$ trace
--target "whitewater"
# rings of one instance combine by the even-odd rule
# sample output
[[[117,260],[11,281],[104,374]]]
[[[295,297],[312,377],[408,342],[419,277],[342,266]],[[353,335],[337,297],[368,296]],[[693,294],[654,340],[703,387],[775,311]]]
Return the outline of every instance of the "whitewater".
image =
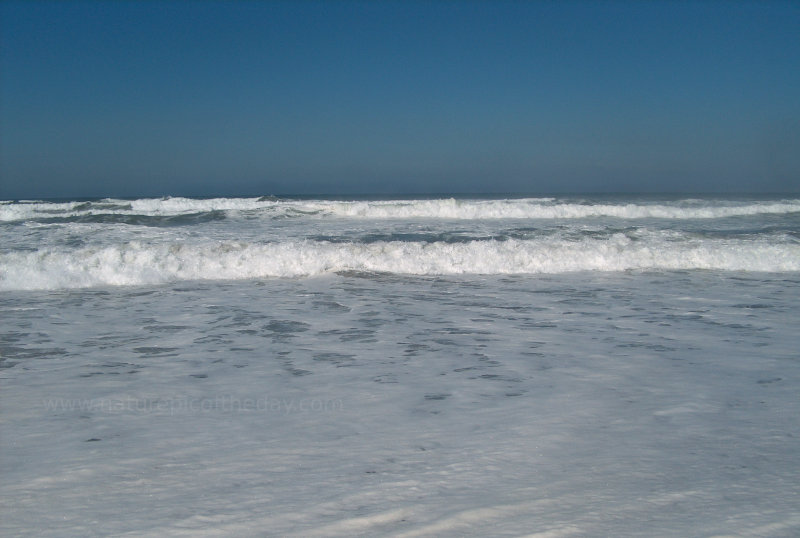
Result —
[[[7,202],[0,204],[0,216],[5,238],[0,257],[0,289],[54,289],[111,285],[153,284],[200,279],[220,280],[311,276],[348,271],[422,275],[555,273],[589,271],[712,269],[736,271],[800,271],[800,248],[796,225],[800,200],[730,201],[689,199],[666,202],[603,201],[540,199],[465,200],[451,199],[338,201],[328,200],[283,200],[270,198],[212,199],[165,198],[161,199],[66,202]]]
[[[800,531],[800,453],[797,449],[800,371],[800,199],[790,196],[648,196],[342,198],[264,197],[0,201],[0,533],[18,536],[642,536],[797,536]]]

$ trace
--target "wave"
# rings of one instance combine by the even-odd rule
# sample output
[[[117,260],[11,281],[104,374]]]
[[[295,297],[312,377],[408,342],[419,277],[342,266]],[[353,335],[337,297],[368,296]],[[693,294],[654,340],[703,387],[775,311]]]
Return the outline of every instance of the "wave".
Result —
[[[639,202],[597,203],[539,198],[488,200],[470,200],[452,199],[343,201],[325,200],[284,200],[269,198],[230,198],[198,199],[177,197],[160,199],[82,201],[58,203],[33,201],[0,203],[0,221],[9,222],[35,220],[52,222],[61,219],[98,219],[104,215],[117,215],[143,217],[166,217],[212,213],[217,215],[271,218],[301,218],[408,219],[567,219],[601,217],[628,219],[654,218],[667,219],[707,219],[764,214],[782,214],[800,212],[800,199],[763,201],[683,200],[658,203]],[[123,218],[98,222],[126,222]],[[161,225],[156,221],[148,222],[144,224]],[[142,223],[141,219],[131,219],[131,222]]]
[[[607,203],[580,203],[537,199],[475,200],[441,199],[437,200],[382,201],[360,202],[305,202],[304,206],[308,210],[342,217],[388,219],[424,218],[480,220],[485,219],[570,219],[596,217],[612,217],[626,219],[657,218],[668,219],[700,219],[775,213],[787,213],[800,212],[800,200],[765,202],[754,202],[746,204],[725,204],[721,202],[710,202],[682,201],[668,204],[626,203],[611,204]]]
[[[139,242],[103,247],[85,247],[71,251],[54,249],[0,254],[0,290],[62,289],[107,286],[157,284],[188,280],[224,280],[314,276],[342,272],[375,272],[408,275],[515,274],[559,273],[585,271],[674,270],[704,269],[730,271],[800,272],[800,244],[792,241],[778,242],[764,238],[753,240],[736,239],[726,240],[695,239],[680,241],[655,235],[646,239],[632,238],[622,233],[604,239],[585,238],[577,241],[554,238],[523,240],[478,240],[461,243],[384,241],[368,243],[334,243],[322,241],[307,241],[258,244],[241,242],[147,244]]]
[[[202,212],[171,215],[157,215],[110,213],[96,213],[92,212],[61,217],[48,217],[34,219],[37,224],[64,224],[69,223],[92,224],[121,224],[158,227],[182,226],[222,220],[226,219],[225,211],[216,210]]]

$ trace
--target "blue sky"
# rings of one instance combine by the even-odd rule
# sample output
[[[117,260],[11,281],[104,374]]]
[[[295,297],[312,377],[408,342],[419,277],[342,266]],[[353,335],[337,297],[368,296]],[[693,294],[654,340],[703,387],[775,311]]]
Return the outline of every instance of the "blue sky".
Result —
[[[478,1],[176,2],[53,2],[0,1],[0,198],[41,197],[351,193],[794,192],[800,190],[800,2],[482,2]]]

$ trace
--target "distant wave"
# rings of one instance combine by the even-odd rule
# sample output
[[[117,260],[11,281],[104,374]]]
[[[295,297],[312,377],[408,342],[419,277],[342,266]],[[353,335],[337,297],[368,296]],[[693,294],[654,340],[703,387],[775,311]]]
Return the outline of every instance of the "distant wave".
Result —
[[[319,200],[284,200],[268,198],[218,198],[214,199],[164,198],[165,199],[109,200],[90,202],[0,202],[0,221],[9,222],[30,220],[52,222],[62,219],[82,219],[87,222],[113,222],[158,225],[175,224],[168,221],[149,220],[135,217],[165,217],[212,214],[212,218],[239,216],[255,218],[290,218],[295,217],[371,219],[567,219],[601,217],[612,217],[626,219],[656,218],[667,219],[708,219],[763,214],[780,214],[800,212],[800,200],[794,199],[785,200],[736,202],[716,200],[685,200],[655,203],[584,203],[546,198],[507,199],[497,200],[470,200],[452,199],[347,201]],[[129,216],[128,221],[123,218],[101,220],[106,215]]]
[[[638,204],[632,203],[618,204],[578,203],[536,199],[487,200],[468,200],[443,199],[431,200],[352,202],[304,202],[305,208],[329,215],[356,218],[398,218],[483,219],[569,219],[593,217],[614,217],[626,219],[649,218],[681,219],[714,218],[771,213],[787,213],[800,211],[800,200],[749,203],[723,206],[721,202],[701,203],[686,201],[669,204]]]
[[[130,225],[164,227],[189,225],[226,219],[226,212],[219,210],[167,215],[152,215],[132,213],[112,213],[90,212],[73,214],[66,216],[49,216],[32,219],[35,223],[46,224],[76,223],[91,224],[126,224]]]
[[[458,243],[434,242],[380,241],[368,243],[334,243],[322,241],[307,241],[258,244],[241,242],[171,243],[150,244],[135,242],[123,245],[65,250],[20,251],[0,254],[0,290],[54,289],[167,283],[176,281],[206,279],[220,280],[310,276],[347,271],[391,273],[409,275],[515,274],[558,273],[584,271],[670,270],[705,269],[739,271],[800,272],[800,242],[771,239],[695,239],[679,241],[655,234],[638,240],[619,233],[604,239],[584,238],[578,241],[553,238],[522,240],[478,240]]]

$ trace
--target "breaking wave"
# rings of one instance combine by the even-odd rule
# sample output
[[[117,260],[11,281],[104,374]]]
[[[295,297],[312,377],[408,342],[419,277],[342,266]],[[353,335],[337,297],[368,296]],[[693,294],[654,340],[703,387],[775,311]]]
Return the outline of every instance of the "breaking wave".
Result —
[[[323,241],[308,241],[265,243],[227,242],[146,244],[142,242],[67,250],[51,249],[0,254],[0,290],[57,289],[105,286],[156,284],[187,280],[224,280],[314,276],[342,272],[380,272],[410,275],[515,274],[559,273],[585,271],[667,270],[703,269],[733,271],[800,272],[800,244],[792,241],[729,239],[695,239],[679,241],[658,235],[639,240],[620,233],[604,239],[585,238],[578,241],[560,238],[481,240],[458,243],[436,242],[380,241],[368,243],[335,243]]]
[[[52,222],[61,219],[79,220],[83,222],[111,222],[162,225],[170,221],[146,219],[193,215],[209,215],[214,219],[235,216],[269,218],[289,218],[293,217],[375,219],[567,219],[594,217],[612,217],[626,219],[654,218],[669,219],[707,219],[764,214],[782,214],[800,212],[800,200],[794,199],[764,201],[678,200],[669,202],[633,203],[605,203],[536,198],[489,200],[472,200],[452,199],[343,201],[325,200],[286,200],[270,198],[230,198],[198,199],[177,197],[160,199],[82,201],[57,203],[36,201],[0,202],[0,221],[9,222],[30,220]]]

